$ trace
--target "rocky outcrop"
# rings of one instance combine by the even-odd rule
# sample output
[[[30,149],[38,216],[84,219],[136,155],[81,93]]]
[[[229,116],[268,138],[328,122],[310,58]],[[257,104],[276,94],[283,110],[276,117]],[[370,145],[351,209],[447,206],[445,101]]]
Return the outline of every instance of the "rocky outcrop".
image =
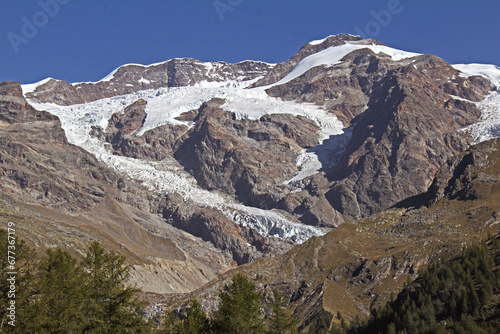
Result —
[[[194,176],[202,187],[211,190],[220,189],[231,195],[236,195],[239,200],[245,204],[266,209],[273,208],[290,189],[281,183],[292,177],[297,171],[295,160],[300,150],[306,147],[314,146],[318,140],[318,127],[311,121],[299,116],[285,115],[270,115],[264,116],[259,120],[236,120],[230,112],[222,110],[220,106],[224,101],[219,99],[215,99],[204,104],[199,110],[195,126],[181,138],[176,146],[174,157]]]
[[[486,142],[481,143],[466,151],[450,159],[439,169],[433,182],[428,191],[422,196],[426,201],[426,205],[430,206],[445,198],[457,199],[461,201],[480,200],[484,200],[493,195],[500,184],[500,139],[497,138]]]
[[[458,76],[454,69],[443,61],[433,56],[422,56],[413,63],[389,72],[373,89],[367,108],[357,119],[353,128],[352,139],[347,148],[340,163],[327,175],[335,181],[333,188],[327,195],[335,209],[354,218],[359,218],[375,213],[403,199],[425,191],[432,181],[440,165],[452,156],[467,149],[471,143],[468,136],[457,131],[477,121],[480,116],[480,110],[472,103],[455,99],[441,90],[439,84]],[[468,91],[467,96],[480,100],[491,88],[485,79],[474,78],[481,81],[481,85],[473,85],[460,77],[454,85]],[[353,203],[345,206],[341,203]]]
[[[213,62],[205,63],[195,59],[183,58],[181,59],[173,59],[162,63],[146,66],[133,64],[125,65],[119,68],[104,79],[96,83],[88,82],[73,84],[62,81],[51,79],[37,87],[33,92],[28,93],[27,97],[45,103],[53,103],[61,105],[69,105],[89,102],[104,98],[122,95],[148,89],[156,89],[160,88],[190,86],[203,81],[218,82],[230,80],[247,81],[265,75],[274,65],[261,62],[247,61],[235,64],[231,64],[223,62]]]
[[[109,121],[106,129],[94,126],[91,134],[96,137],[111,144],[115,154],[118,154],[138,159],[154,160],[159,161],[171,156],[173,147],[177,139],[188,130],[187,126],[183,125],[174,125],[166,124],[147,131],[139,137],[137,134],[142,127],[147,116],[145,110],[147,103],[144,99],[140,99],[128,106],[121,112],[113,114]]]
[[[47,112],[34,109],[25,99],[20,85],[16,82],[0,82],[0,121],[10,124],[17,123],[36,122],[34,121],[56,122],[60,120],[57,117]]]
[[[333,66],[315,66],[299,77],[284,84],[272,86],[266,90],[269,95],[289,100],[319,104],[334,114],[348,127],[352,127],[352,139],[339,162],[332,168],[326,170],[326,176],[330,182],[323,182],[328,189],[320,191],[338,215],[328,215],[334,219],[350,217],[356,219],[378,212],[403,199],[424,192],[430,184],[440,165],[452,156],[467,149],[471,143],[470,138],[459,130],[479,120],[480,111],[473,102],[482,100],[493,88],[484,77],[462,77],[457,70],[436,56],[422,55],[395,61],[388,55],[381,53],[377,54],[367,48],[354,51],[345,56],[340,63]],[[325,49],[331,45],[340,45],[346,42],[370,44],[374,41],[359,41],[355,37],[339,35],[328,39],[319,44],[307,45],[285,65],[292,66],[312,52]],[[269,84],[284,75],[270,75],[280,69],[278,64],[260,84]],[[294,203],[293,199],[289,198],[287,203]],[[337,220],[335,225],[343,221]]]
[[[24,98],[19,83],[5,82],[0,84],[0,117],[3,123],[1,134],[2,148],[0,155],[2,174],[26,193],[30,194],[40,202],[70,210],[83,207],[90,208],[102,199],[108,187],[116,187],[119,177],[100,163],[90,154],[78,147],[69,144],[58,118],[44,111],[38,111],[28,104]]]
[[[291,243],[284,243],[278,239],[270,238],[265,238],[255,231],[251,229],[237,225],[216,209],[205,207],[201,207],[189,202],[184,201],[181,195],[174,193],[167,195],[165,203],[167,204],[163,207],[163,217],[174,226],[202,239],[210,242],[215,246],[223,251],[228,252],[235,261],[235,265],[239,265],[251,262],[263,256],[272,256],[283,253],[291,247]]]

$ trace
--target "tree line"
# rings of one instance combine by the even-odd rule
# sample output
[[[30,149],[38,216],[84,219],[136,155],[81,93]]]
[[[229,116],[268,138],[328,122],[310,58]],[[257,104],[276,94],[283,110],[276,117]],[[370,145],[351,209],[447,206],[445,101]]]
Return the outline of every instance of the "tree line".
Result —
[[[220,334],[297,334],[298,323],[287,307],[287,299],[276,289],[266,303],[263,294],[245,275],[237,274],[219,292],[219,303],[217,309],[207,314],[197,300],[192,300],[183,316],[173,311],[167,312],[159,323],[145,317],[144,310],[146,303],[139,298],[140,290],[127,284],[131,267],[125,263],[125,258],[112,251],[107,251],[97,242],[91,243],[83,259],[79,261],[67,252],[60,249],[48,249],[42,257],[22,241],[16,239],[15,314],[15,328],[9,324],[9,295],[13,293],[9,273],[7,232],[0,229],[0,266],[2,270],[0,284],[0,333],[130,333],[187,334],[205,333]],[[485,243],[467,248],[456,257],[437,260],[431,263],[426,270],[421,272],[418,279],[407,285],[402,291],[383,307],[374,310],[366,321],[356,317],[350,324],[337,313],[340,325],[332,324],[333,315],[325,312],[305,326],[309,334],[321,333],[342,334],[369,334],[386,333],[390,334],[445,333],[500,333],[500,239],[492,238]]]
[[[500,265],[500,239],[490,237],[487,242],[466,248],[462,253],[453,258],[446,258],[433,261],[425,271],[421,272],[418,279],[411,284],[406,286],[397,297],[391,296],[391,301],[381,308],[373,310],[369,319],[365,321],[355,320],[348,326],[333,326],[331,333],[368,334],[384,333],[391,334],[403,334],[432,333],[438,334],[453,333],[459,334],[494,333],[500,333],[500,273],[498,269]]]

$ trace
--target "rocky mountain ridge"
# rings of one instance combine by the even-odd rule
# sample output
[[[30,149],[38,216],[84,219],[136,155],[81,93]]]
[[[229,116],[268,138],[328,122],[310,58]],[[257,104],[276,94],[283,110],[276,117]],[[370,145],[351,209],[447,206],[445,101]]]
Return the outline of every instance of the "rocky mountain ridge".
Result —
[[[129,64],[120,67],[98,82],[86,82],[71,84],[64,81],[52,79],[47,79],[34,86],[32,91],[26,93],[26,97],[45,103],[53,103],[61,105],[68,105],[85,103],[105,98],[127,94],[143,90],[170,87],[177,87],[190,86],[202,81],[213,82],[221,82],[231,80],[247,81],[252,80],[268,72],[274,65],[266,63],[250,61],[246,61],[235,64],[231,64],[223,62],[214,62],[206,63],[192,58],[177,58],[164,62],[147,66],[136,64]]]
[[[299,51],[288,60],[275,66],[262,78],[257,81],[252,87],[267,86],[273,84],[279,81],[292,71],[295,66],[302,60],[307,57],[331,47],[345,45],[346,42],[361,45],[383,45],[383,44],[373,39],[365,40],[359,36],[356,36],[347,34],[331,35],[322,40],[310,42],[301,47]]]

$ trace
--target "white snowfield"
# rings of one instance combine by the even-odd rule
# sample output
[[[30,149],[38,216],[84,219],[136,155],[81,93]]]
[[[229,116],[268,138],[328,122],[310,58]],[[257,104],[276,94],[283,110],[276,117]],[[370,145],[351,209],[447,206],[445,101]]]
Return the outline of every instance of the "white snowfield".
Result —
[[[312,236],[323,235],[327,230],[298,223],[276,211],[268,211],[242,205],[228,196],[202,189],[191,175],[184,171],[180,165],[172,158],[159,162],[154,162],[113,155],[108,145],[89,135],[92,126],[99,126],[106,130],[110,118],[114,113],[121,112],[128,106],[139,99],[147,100],[146,111],[147,116],[143,126],[135,135],[140,136],[147,131],[166,124],[178,124],[193,125],[174,119],[181,114],[200,107],[202,103],[213,98],[223,98],[227,101],[222,105],[223,109],[234,113],[237,119],[249,119],[256,120],[267,114],[284,114],[301,115],[314,121],[320,128],[320,141],[316,147],[301,151],[296,161],[300,171],[291,179],[283,183],[300,190],[303,179],[318,172],[340,156],[350,140],[351,129],[346,129],[338,119],[320,106],[311,104],[286,101],[268,96],[264,89],[271,87],[247,88],[258,79],[250,81],[202,82],[192,86],[146,90],[78,105],[62,106],[51,104],[41,104],[34,100],[29,101],[35,108],[51,112],[60,118],[69,142],[86,149],[115,170],[141,182],[152,191],[163,193],[177,192],[187,199],[204,206],[216,208],[237,224],[255,229],[263,235],[289,238],[298,243],[303,242]],[[454,65],[464,76],[479,75],[487,77],[498,89],[478,105],[483,112],[482,121],[467,128],[478,142],[487,139],[500,136],[500,69],[492,65]],[[378,54],[382,52],[397,60],[418,56],[419,54],[402,51],[379,45],[365,45],[352,43],[329,48],[305,58],[284,78],[271,86],[283,84],[297,78],[316,66],[338,64],[344,56],[355,50],[369,48]],[[31,92],[49,79],[37,83],[22,86],[24,94]],[[116,70],[102,80],[111,80]],[[211,68],[213,64],[207,63],[207,71]],[[309,42],[320,44],[324,40]]]
[[[461,76],[467,77],[472,76],[482,76],[488,79],[496,89],[482,101],[475,104],[482,110],[481,121],[464,129],[469,132],[476,143],[482,142],[494,138],[500,137],[500,68],[494,65],[476,64],[456,64],[458,65],[451,65],[456,69],[462,72]]]
[[[498,87],[500,83],[500,69],[498,66],[485,64],[476,64],[458,64],[452,65],[452,67],[462,72],[462,75],[466,77],[470,76],[479,75],[485,77]]]

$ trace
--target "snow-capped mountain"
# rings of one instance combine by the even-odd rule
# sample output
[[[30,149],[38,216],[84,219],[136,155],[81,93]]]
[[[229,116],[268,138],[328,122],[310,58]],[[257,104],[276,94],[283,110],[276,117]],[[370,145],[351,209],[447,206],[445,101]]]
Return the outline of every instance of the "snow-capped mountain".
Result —
[[[240,264],[265,255],[274,255],[340,224],[378,212],[403,199],[427,190],[440,165],[455,154],[464,151],[473,143],[500,136],[500,69],[492,65],[450,65],[438,57],[397,50],[373,40],[363,40],[360,36],[338,35],[307,43],[289,60],[279,64],[249,61],[236,64],[217,62],[206,63],[192,59],[175,59],[147,66],[131,64],[120,67],[98,82],[72,83],[50,79],[22,87],[24,95],[32,106],[58,117],[69,142],[84,149],[125,179],[136,180],[163,202],[155,206],[156,214],[171,225],[211,243],[220,250],[228,252]]]

